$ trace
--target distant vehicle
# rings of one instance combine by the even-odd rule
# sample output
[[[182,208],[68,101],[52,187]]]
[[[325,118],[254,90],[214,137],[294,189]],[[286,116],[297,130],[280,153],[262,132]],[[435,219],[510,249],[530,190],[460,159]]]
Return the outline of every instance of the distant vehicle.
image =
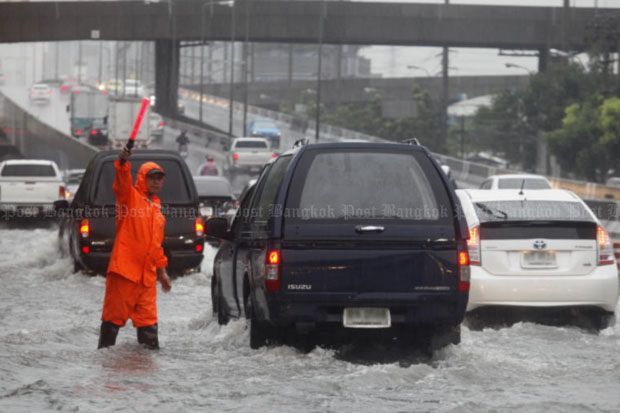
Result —
[[[237,174],[242,173],[256,174],[261,170],[263,166],[273,158],[278,157],[271,148],[267,140],[263,138],[249,138],[241,137],[233,140],[229,151],[230,155],[228,162],[227,169],[232,181]]]
[[[74,88],[79,86],[79,83],[77,79],[71,78],[63,78],[60,84],[60,90],[62,94],[70,93]]]
[[[128,138],[131,134],[135,120],[142,104],[142,99],[137,97],[124,97],[112,96],[109,99],[108,114],[108,136],[110,147],[116,149],[121,149],[126,143]],[[135,140],[134,148],[139,149],[145,149],[150,146],[151,140],[150,122],[144,120],[141,125]],[[150,115],[150,111],[148,107],[143,119],[149,119]]]
[[[183,103],[179,100],[177,103],[177,110],[178,114],[183,115],[185,112],[185,107]],[[155,95],[150,95],[149,99],[150,101],[150,105],[153,109],[156,105],[156,99]]]
[[[281,132],[279,128],[273,120],[268,118],[258,118],[251,121],[248,126],[247,131],[247,135],[251,137],[263,137],[267,139],[270,143],[272,148],[277,149],[280,147],[281,136]]]
[[[117,79],[109,79],[104,85],[104,90],[106,90],[109,94],[114,95],[118,95],[122,94],[123,86],[123,84],[121,80]]]
[[[144,89],[139,80],[133,79],[126,79],[124,82],[124,92],[125,96],[143,97],[145,94]]]
[[[551,183],[549,181],[546,177],[540,175],[524,174],[507,174],[503,175],[494,175],[489,177],[480,185],[480,189],[516,189],[518,190],[522,188],[531,190],[533,189],[537,190],[544,189],[552,189]]]
[[[108,112],[108,95],[97,89],[87,86],[81,86],[73,88],[67,108],[70,120],[70,131],[72,136],[77,137],[85,136],[93,131],[93,123],[96,119],[99,126],[102,124]]]
[[[38,83],[33,85],[30,89],[29,94],[29,98],[31,102],[38,102],[49,103],[52,93],[51,88],[46,84]]]
[[[108,136],[108,126],[104,119],[94,119],[88,132],[87,138],[87,142],[91,145],[98,147],[101,149],[107,149],[109,143]]]
[[[564,190],[547,190],[529,191],[523,195],[515,191],[483,190],[457,190],[468,225],[470,236],[468,247],[471,270],[471,288],[467,307],[468,319],[477,324],[476,317],[491,313],[495,315],[502,310],[555,310],[570,310],[572,314],[579,314],[590,318],[595,328],[605,328],[612,321],[618,298],[618,272],[609,235],[587,205],[574,193]]]
[[[53,211],[53,202],[65,198],[65,187],[59,170],[55,162],[47,160],[21,159],[19,160],[13,159],[0,162],[0,215],[6,219],[48,217]]]
[[[620,177],[612,177],[608,178],[605,185],[612,188],[620,188]]]
[[[65,184],[65,196],[67,200],[71,201],[74,197],[80,184],[84,174],[85,169],[71,169],[64,172],[63,176],[63,180]]]
[[[269,343],[279,343],[291,334],[298,332],[313,334],[328,333],[330,337],[348,339],[365,328],[365,339],[375,330],[377,337],[418,341],[429,350],[460,341],[460,324],[465,313],[469,287],[468,229],[452,187],[427,150],[420,146],[388,143],[327,143],[296,147],[268,163],[264,168],[255,186],[243,198],[230,229],[225,218],[210,218],[205,226],[207,235],[220,239],[221,243],[214,261],[212,288],[214,312],[221,324],[232,318],[245,317],[249,320],[250,348],[257,348]]]
[[[149,120],[151,131],[151,136],[154,141],[161,142],[163,139],[165,125],[162,116],[152,111],[149,116]]]
[[[230,182],[226,178],[217,176],[193,176],[196,187],[200,203],[200,212],[202,217],[206,219],[215,216],[224,216],[229,209],[234,207],[235,196],[234,196]]]
[[[118,157],[118,150],[113,151],[100,151],[92,158],[71,204],[66,200],[54,203],[58,212],[63,212],[59,230],[59,247],[62,254],[68,255],[73,259],[75,271],[84,270],[104,275],[110,258],[116,232],[115,218],[116,214],[116,200],[113,190],[115,174],[114,162]],[[200,267],[203,258],[204,240],[204,223],[199,214],[199,204],[196,189],[188,167],[176,152],[155,150],[134,151],[130,161],[133,178],[143,163],[153,161],[162,167],[166,174],[162,190],[158,195],[162,205],[162,213],[166,219],[163,247],[168,260],[168,272],[172,274],[181,274],[194,271]]]

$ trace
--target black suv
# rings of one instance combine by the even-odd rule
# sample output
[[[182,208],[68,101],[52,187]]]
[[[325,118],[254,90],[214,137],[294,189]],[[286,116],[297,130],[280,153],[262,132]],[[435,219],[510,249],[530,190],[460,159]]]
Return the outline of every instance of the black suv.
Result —
[[[223,218],[211,218],[206,225],[206,234],[223,240],[215,258],[212,285],[214,311],[220,323],[245,315],[250,321],[250,344],[253,349],[269,343],[280,342],[291,333],[311,333],[323,327],[328,331],[348,336],[357,331],[381,331],[383,335],[422,337],[433,348],[460,341],[460,324],[463,320],[469,289],[468,229],[455,193],[448,179],[426,149],[417,145],[349,142],[300,146],[282,155],[264,167],[255,186],[245,194],[230,229]]]
[[[115,195],[112,188],[115,175],[114,161],[118,158],[118,151],[103,151],[98,153],[90,160],[79,187],[70,206],[67,201],[56,201],[55,206],[60,216],[59,243],[62,254],[70,254],[73,259],[75,270],[84,270],[105,275],[115,238]],[[204,224],[199,212],[199,200],[192,176],[186,164],[177,152],[157,150],[135,150],[130,160],[132,175],[134,179],[141,165],[149,160],[155,162],[163,168],[166,174],[162,191],[158,195],[162,205],[162,214],[166,217],[165,236],[162,245],[169,261],[167,270],[172,274],[181,274],[199,269],[203,257],[204,239]]]

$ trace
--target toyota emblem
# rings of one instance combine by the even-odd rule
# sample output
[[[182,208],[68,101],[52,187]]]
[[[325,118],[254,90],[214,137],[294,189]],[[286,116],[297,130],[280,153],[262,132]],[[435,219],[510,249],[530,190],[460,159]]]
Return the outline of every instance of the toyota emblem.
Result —
[[[546,247],[546,242],[542,240],[536,240],[533,245],[535,249],[545,249]]]

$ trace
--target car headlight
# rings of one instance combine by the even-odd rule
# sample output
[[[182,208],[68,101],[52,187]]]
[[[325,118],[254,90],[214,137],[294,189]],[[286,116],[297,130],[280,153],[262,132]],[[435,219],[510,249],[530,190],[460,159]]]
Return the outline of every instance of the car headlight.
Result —
[[[204,207],[200,207],[200,214],[203,216],[212,216],[213,214],[213,208],[209,206],[202,206]]]

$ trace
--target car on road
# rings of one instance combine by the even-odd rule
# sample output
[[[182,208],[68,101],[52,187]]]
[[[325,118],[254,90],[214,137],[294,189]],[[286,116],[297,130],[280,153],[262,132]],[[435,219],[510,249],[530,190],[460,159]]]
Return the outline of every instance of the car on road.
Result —
[[[264,164],[277,156],[270,147],[269,142],[264,138],[255,138],[241,137],[233,140],[229,152],[230,155],[227,160],[226,169],[232,182],[236,176],[241,173],[252,174],[257,174],[262,168]]]
[[[67,200],[72,201],[84,175],[85,169],[69,169],[63,173],[63,180],[65,184],[65,196]]]
[[[109,94],[114,95],[118,95],[122,94],[123,84],[123,82],[119,79],[109,79],[104,85],[104,90],[108,92]]]
[[[490,176],[484,180],[480,186],[480,189],[539,189],[552,189],[552,185],[546,177],[540,175],[526,174],[506,174],[502,175],[496,175]]]
[[[163,139],[165,125],[162,116],[157,113],[151,111],[149,115],[149,120],[151,128],[151,137],[154,142],[161,142]]]
[[[269,118],[257,118],[249,122],[247,129],[247,135],[251,137],[263,137],[267,139],[270,143],[273,149],[280,149],[281,134],[281,130],[273,120]]]
[[[61,254],[72,257],[75,271],[81,270],[105,275],[114,242],[116,230],[116,200],[112,187],[115,177],[114,161],[118,158],[118,151],[100,151],[91,159],[73,200],[70,205],[66,200],[54,203],[62,218],[59,225],[59,243]],[[204,222],[200,216],[198,195],[190,171],[182,158],[175,151],[151,150],[135,150],[131,158],[131,168],[133,179],[143,162],[153,161],[159,164],[166,173],[163,188],[159,194],[162,206],[162,213],[166,219],[163,247],[168,260],[168,272],[175,275],[191,272],[199,269],[203,258],[204,236]]]
[[[235,199],[230,182],[225,177],[217,176],[193,176],[198,194],[200,205],[200,213],[205,221],[212,217],[226,217],[230,210],[235,207]],[[219,244],[219,240],[213,239],[207,239],[213,245]]]
[[[52,91],[48,84],[38,83],[31,86],[29,93],[29,101],[34,102],[49,103],[52,93]]]
[[[72,92],[74,88],[76,88],[80,86],[78,80],[74,78],[70,78],[66,77],[66,78],[61,79],[60,86],[60,92],[64,94],[66,94]]]
[[[87,142],[91,145],[98,147],[101,149],[107,149],[109,143],[108,138],[108,128],[107,124],[104,119],[96,118],[92,122],[92,123],[87,135]]]
[[[468,319],[476,323],[476,319],[501,310],[535,310],[541,313],[545,311],[552,315],[553,310],[581,313],[597,328],[605,328],[613,318],[618,299],[618,272],[609,235],[587,205],[575,194],[566,190],[529,190],[521,194],[515,191],[464,190],[457,190],[468,225],[470,236],[468,243],[471,273],[471,288],[467,307]]]
[[[123,86],[124,90],[124,94],[128,96],[132,96],[143,97],[145,93],[144,89],[139,80],[135,79],[125,79]]]
[[[460,341],[460,324],[463,319],[468,296],[469,276],[467,245],[468,229],[465,219],[458,214],[459,202],[450,183],[425,148],[415,145],[384,143],[327,143],[310,145],[300,145],[269,162],[263,169],[257,182],[244,196],[230,228],[225,218],[210,218],[206,224],[206,235],[220,239],[221,243],[214,261],[212,288],[215,310],[220,324],[232,318],[246,317],[249,321],[251,348],[281,342],[292,333],[311,340],[325,333],[344,339],[375,331],[377,335],[424,341],[431,349]]]
[[[60,171],[54,161],[33,159],[10,159],[0,163],[0,216],[7,220],[15,218],[43,218],[50,217],[54,210],[54,202],[65,197],[65,188]]]

